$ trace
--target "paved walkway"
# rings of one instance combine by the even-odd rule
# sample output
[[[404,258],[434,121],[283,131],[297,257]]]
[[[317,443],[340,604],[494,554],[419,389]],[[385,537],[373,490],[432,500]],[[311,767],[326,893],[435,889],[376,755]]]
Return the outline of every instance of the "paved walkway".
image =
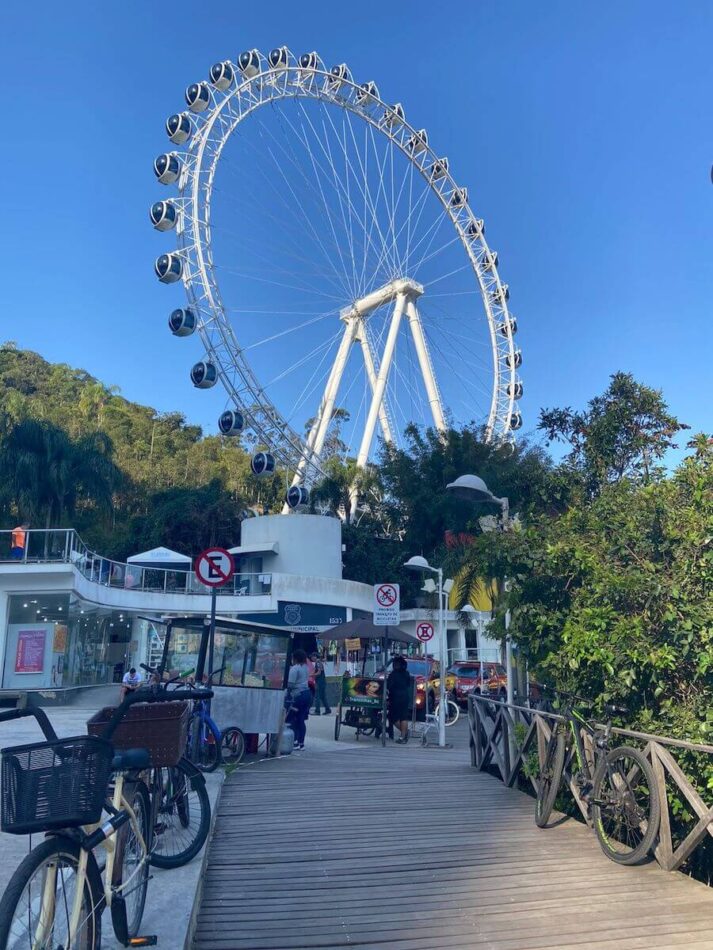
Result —
[[[333,718],[309,719],[308,750],[283,759],[265,761],[239,770],[226,781],[210,848],[193,950],[296,950],[355,947],[365,950],[439,950],[443,948],[487,948],[491,950],[566,950],[648,950],[652,948],[713,948],[713,890],[678,874],[667,874],[654,865],[623,869],[606,860],[589,830],[571,819],[544,831],[534,825],[532,799],[469,767],[465,723],[454,726],[456,748],[446,752],[414,746],[381,748],[373,739],[354,743],[352,730],[344,729],[339,744],[329,739]]]

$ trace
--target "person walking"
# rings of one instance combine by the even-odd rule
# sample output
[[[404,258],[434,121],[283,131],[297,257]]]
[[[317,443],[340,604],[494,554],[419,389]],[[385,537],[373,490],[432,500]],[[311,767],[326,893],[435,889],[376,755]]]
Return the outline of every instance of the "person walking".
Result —
[[[312,653],[311,658],[314,665],[315,695],[315,715],[321,715],[321,707],[324,706],[325,714],[329,715],[332,711],[328,703],[326,693],[326,677],[325,668],[323,660],[317,653]]]
[[[312,701],[312,693],[309,687],[310,672],[305,651],[298,649],[293,652],[292,660],[293,664],[288,675],[288,695],[291,702],[290,720],[294,730],[295,736],[294,749],[303,750],[306,734],[306,725]]]
[[[29,527],[29,523],[25,521],[11,531],[11,545],[10,558],[19,560],[23,559],[25,552],[27,533]]]
[[[393,658],[392,670],[386,681],[390,736],[393,735],[393,729],[394,725],[400,730],[400,737],[395,741],[399,744],[404,744],[408,742],[408,733],[409,725],[408,718],[411,689],[411,678],[408,672],[407,664],[404,658],[399,655]]]

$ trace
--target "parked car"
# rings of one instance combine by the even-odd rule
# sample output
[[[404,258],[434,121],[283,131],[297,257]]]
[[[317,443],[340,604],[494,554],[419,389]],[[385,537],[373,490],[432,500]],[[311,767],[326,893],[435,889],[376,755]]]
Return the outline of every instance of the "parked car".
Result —
[[[501,673],[505,674],[501,664],[490,661],[485,661],[481,664],[478,660],[455,661],[449,668],[446,683],[449,694],[461,707],[467,705],[468,696],[472,693],[479,694],[489,693],[489,687],[490,681],[496,679],[500,683]]]

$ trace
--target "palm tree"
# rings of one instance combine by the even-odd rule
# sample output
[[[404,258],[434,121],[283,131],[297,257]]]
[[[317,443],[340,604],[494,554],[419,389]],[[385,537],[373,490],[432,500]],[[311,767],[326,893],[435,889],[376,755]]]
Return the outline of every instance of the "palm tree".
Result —
[[[27,418],[10,428],[0,446],[0,479],[19,514],[36,521],[43,520],[46,528],[60,526],[65,519],[73,517],[80,499],[103,511],[111,510],[113,491],[118,486],[120,474],[112,459],[112,443],[104,433],[95,433],[74,441],[61,429],[45,421]]]
[[[343,461],[337,457],[331,457],[325,464],[326,477],[311,490],[311,509],[326,508],[331,514],[341,517],[348,524],[352,518],[353,489],[363,498],[375,490],[377,479],[373,470],[358,468],[354,459]]]

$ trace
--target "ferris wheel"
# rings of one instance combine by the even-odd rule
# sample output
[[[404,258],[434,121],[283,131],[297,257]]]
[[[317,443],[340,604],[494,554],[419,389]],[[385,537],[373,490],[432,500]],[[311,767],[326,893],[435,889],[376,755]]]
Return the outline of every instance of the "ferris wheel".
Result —
[[[290,473],[289,507],[305,504],[309,486],[323,476],[325,455],[335,451],[350,455],[363,468],[377,449],[377,435],[396,446],[408,425],[429,426],[441,433],[456,422],[483,425],[487,440],[507,440],[523,423],[516,404],[523,392],[518,372],[523,356],[514,341],[518,323],[508,310],[509,290],[498,274],[498,255],[486,244],[484,223],[472,210],[467,188],[453,180],[448,160],[432,149],[426,129],[409,124],[403,105],[385,103],[374,81],[356,82],[345,63],[328,69],[315,51],[296,58],[284,45],[265,56],[253,49],[211,66],[208,80],[191,84],[185,91],[187,110],[170,116],[165,125],[170,141],[183,149],[160,154],[153,163],[158,183],[175,187],[177,194],[151,205],[150,218],[157,231],[176,230],[177,247],[156,258],[155,275],[166,284],[182,282],[187,299],[169,315],[169,327],[178,338],[198,333],[204,351],[190,372],[193,385],[204,390],[221,383],[227,399],[217,425],[224,435],[251,434],[254,474],[271,473],[278,464]]]

